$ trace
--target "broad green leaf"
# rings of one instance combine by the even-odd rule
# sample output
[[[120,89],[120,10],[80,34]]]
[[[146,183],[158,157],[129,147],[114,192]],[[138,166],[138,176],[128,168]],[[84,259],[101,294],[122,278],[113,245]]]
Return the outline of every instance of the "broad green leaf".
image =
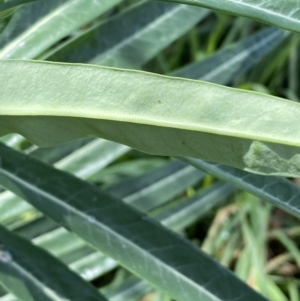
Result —
[[[70,0],[68,1],[55,1],[56,5],[50,4],[46,4],[42,1],[30,4],[30,7],[24,7],[24,14],[21,13],[18,17],[19,23],[28,14],[36,21],[24,31],[19,32],[19,35],[12,40],[0,50],[0,59],[15,58],[31,59],[36,57],[63,38],[74,31],[102,14],[123,0]],[[49,13],[40,15],[40,19],[32,12],[37,12],[38,16],[40,11]],[[56,9],[52,9],[54,5]]]
[[[300,135],[295,129],[300,111],[300,105],[294,102],[258,93],[224,87],[209,83],[162,76],[139,71],[130,71],[90,65],[81,65],[26,61],[9,61],[0,61],[0,81],[6,84],[1,86],[0,105],[0,135],[18,132],[36,144],[42,146],[47,146],[86,136],[97,136],[124,144],[147,153],[169,156],[188,156],[225,164],[258,173],[299,177],[300,163],[299,155]]]
[[[79,63],[86,62],[114,67],[127,68],[139,68],[166,47],[185,33],[206,16],[208,15],[209,11],[205,9],[201,9],[184,5],[178,5],[153,1],[137,4],[136,5],[102,23],[97,24],[93,27],[83,32],[42,57],[51,61],[57,61]]]
[[[0,226],[0,240],[1,244],[0,255],[0,280],[5,286],[9,290],[21,301],[34,301],[38,300],[53,301],[76,300],[85,300],[103,301],[108,300],[101,296],[93,286],[83,281],[79,276],[72,272],[63,264],[41,249],[32,245],[28,242],[12,233]]]
[[[238,76],[243,74],[251,68],[272,50],[284,39],[285,35],[284,30],[273,28],[266,28],[242,41],[235,44],[230,47],[223,49],[204,60],[203,61],[194,63],[170,74],[174,76],[189,78],[194,79],[199,79],[224,85],[229,83]]]
[[[0,183],[8,189],[12,190],[43,212],[65,227],[72,231],[99,250],[115,259],[128,269],[148,281],[153,285],[179,301],[205,300],[227,300],[232,299],[248,301],[249,300],[266,300],[216,262],[203,253],[195,246],[169,231],[147,216],[133,209],[118,199],[103,192],[96,187],[46,165],[1,145],[0,149],[2,164],[0,171]]]
[[[265,1],[257,0],[229,0],[225,1],[215,0],[162,0],[166,2],[181,3],[208,8],[231,14],[247,17],[283,28],[292,31],[300,32],[300,3],[296,0],[269,0]]]
[[[295,216],[300,217],[300,188],[285,178],[279,177],[270,177],[252,174],[244,171],[220,164],[211,163],[191,158],[180,158],[185,162],[190,164],[203,171],[211,174],[220,179],[230,183],[235,186],[251,193],[271,203],[277,207],[279,207]]]

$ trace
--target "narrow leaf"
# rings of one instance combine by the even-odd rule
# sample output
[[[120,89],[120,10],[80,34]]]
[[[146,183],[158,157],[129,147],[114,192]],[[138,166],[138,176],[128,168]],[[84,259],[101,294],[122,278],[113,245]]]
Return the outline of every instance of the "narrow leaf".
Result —
[[[121,198],[127,203],[142,211],[148,212],[169,201],[176,196],[184,192],[187,188],[200,182],[204,175],[203,173],[191,166],[187,165],[179,161],[175,161],[162,168],[155,170],[131,180],[124,181],[124,182],[111,187],[105,191],[116,197]],[[29,239],[34,237],[33,242],[47,249],[55,256],[61,256],[64,254],[74,252],[75,249],[83,246],[83,241],[67,231],[63,228],[57,228],[52,220],[45,218],[37,224],[35,221],[25,225],[25,229],[16,229],[17,233],[21,233],[24,237]],[[220,197],[224,198],[228,190],[222,190],[222,193],[219,192],[218,186],[216,186],[216,191],[210,195],[207,191],[203,191],[200,195],[196,195],[191,201],[185,201],[184,205],[190,205],[190,202],[194,202],[199,200],[199,198],[203,199],[203,205],[206,200],[210,200],[210,206],[219,201]],[[182,223],[186,223],[192,220],[194,215],[199,216],[195,206],[193,213],[187,214],[185,209],[181,215],[185,217]],[[41,234],[37,237],[32,235],[38,231]],[[173,215],[176,213],[172,211],[169,215]],[[203,213],[207,210],[202,209]],[[180,218],[177,213],[179,222]]]
[[[57,9],[45,10],[45,1],[40,1],[32,4],[29,8],[25,7],[22,15],[24,19],[28,14],[33,17],[33,20],[37,20],[26,30],[20,32],[18,36],[0,50],[0,58],[19,58],[28,59],[35,58],[48,48],[69,34],[97,17],[106,11],[122,1],[123,0],[71,0],[67,1],[56,1],[54,7]],[[36,19],[36,17],[32,12],[36,12],[41,17]],[[44,12],[50,11],[42,16],[39,11]],[[53,8],[53,4],[48,4],[49,8]],[[23,19],[18,15],[19,23]]]
[[[118,199],[103,192],[96,187],[46,165],[1,145],[0,150],[2,164],[0,172],[0,183],[12,190],[59,223],[74,232],[96,248],[118,261],[127,268],[179,301],[208,300],[227,300],[232,299],[248,301],[265,299],[251,289],[232,274],[199,250],[196,246],[169,231],[145,215],[133,209]]]
[[[139,71],[128,71],[90,65],[79,65],[26,61],[0,61],[0,82],[6,84],[1,86],[0,105],[0,136],[17,131],[37,145],[47,146],[86,136],[97,136],[117,142],[151,154],[174,156],[188,156],[225,164],[258,173],[285,175],[297,177],[300,173],[299,149],[300,145],[300,132],[295,129],[300,111],[300,105],[294,102],[258,93],[234,89],[204,82],[162,76]]]
[[[102,23],[96,25],[90,29],[83,32],[42,57],[51,61],[73,62],[74,63],[89,62],[93,64],[99,64],[113,67],[128,68],[141,68],[141,66],[154,57],[163,49],[185,33],[206,16],[209,12],[208,10],[182,5],[178,5],[152,1],[146,1],[134,6]]]
[[[0,241],[1,245],[0,254],[0,280],[5,286],[9,290],[21,301],[34,301],[38,300],[53,301],[78,300],[104,301],[108,299],[101,296],[93,286],[83,281],[79,276],[72,272],[63,264],[41,249],[32,245],[28,242],[5,229],[4,227],[0,226]]]
[[[265,28],[244,40],[237,43],[228,48],[223,49],[204,60],[203,61],[194,63],[172,73],[172,76],[184,77],[194,79],[199,79],[220,84],[226,85],[238,76],[243,74],[251,68],[279,44],[284,38],[286,36],[284,30],[273,28]]]
[[[228,0],[224,1],[216,0],[162,0],[166,2],[181,3],[198,6],[209,8],[231,14],[247,17],[283,28],[292,31],[300,32],[300,4],[294,0],[263,1],[253,0]]]
[[[239,188],[249,192],[298,217],[300,217],[300,188],[287,179],[280,177],[271,177],[252,174],[244,171],[220,164],[211,163],[191,158],[180,158],[185,162],[190,164],[203,171],[211,174],[222,180],[226,181]]]

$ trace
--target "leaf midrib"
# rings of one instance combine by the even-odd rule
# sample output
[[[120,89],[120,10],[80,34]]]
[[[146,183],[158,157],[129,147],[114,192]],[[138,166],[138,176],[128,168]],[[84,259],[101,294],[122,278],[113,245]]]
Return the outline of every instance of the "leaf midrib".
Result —
[[[69,110],[64,112],[62,109],[60,112],[58,110],[45,109],[41,110],[35,109],[31,112],[28,111],[26,115],[24,115],[24,110],[16,113],[19,114],[12,114],[11,111],[8,114],[5,109],[1,108],[0,116],[23,117],[58,117],[99,120],[100,121],[127,123],[157,127],[175,129],[186,131],[206,133],[220,136],[224,136],[243,139],[244,140],[254,141],[258,141],[275,144],[281,144],[296,147],[300,147],[300,142],[287,140],[283,139],[273,139],[265,136],[246,134],[242,132],[233,131],[225,130],[221,128],[216,129],[211,127],[206,127],[202,125],[198,125],[176,122],[171,122],[169,121],[151,118],[143,118],[135,117],[133,120],[132,115],[129,118],[128,115],[113,115],[105,114],[101,111],[101,116],[93,114],[95,112],[88,111],[86,115],[82,114],[83,110],[79,112],[76,108],[76,110],[68,109]],[[45,110],[47,110],[48,114],[49,115],[45,114]],[[74,113],[70,112],[74,111]]]

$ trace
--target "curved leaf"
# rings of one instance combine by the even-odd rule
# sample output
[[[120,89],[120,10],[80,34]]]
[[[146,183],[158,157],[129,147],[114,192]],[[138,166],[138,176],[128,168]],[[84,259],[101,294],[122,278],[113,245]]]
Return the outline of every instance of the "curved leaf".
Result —
[[[82,26],[91,21],[106,11],[122,1],[123,0],[71,0],[67,1],[55,1],[55,3],[45,4],[42,0],[29,6],[24,8],[24,14],[21,13],[17,20],[27,14],[32,15],[34,23],[24,31],[20,31],[18,35],[0,50],[0,59],[15,58],[34,58],[39,55],[49,47],[53,45],[61,39]],[[39,17],[40,18],[36,18],[36,11]],[[45,13],[40,15],[40,12]]]
[[[286,35],[283,30],[274,28],[265,28],[249,37],[227,48],[220,50],[203,61],[192,64],[174,72],[170,75],[175,76],[202,80],[225,85],[232,81],[236,77],[243,74],[251,68],[263,58],[283,40]]]
[[[162,0],[168,2],[181,3],[198,6],[209,8],[231,14],[247,17],[280,27],[292,31],[300,32],[300,3],[296,0],[268,0],[264,1],[258,0],[228,0],[224,1],[216,0]]]
[[[178,5],[153,1],[149,1],[134,6],[102,23],[98,24],[78,35],[42,57],[43,60],[57,61],[77,63],[86,62],[114,67],[127,68],[139,68],[178,38],[184,34],[207,15],[209,11],[205,9],[196,8],[184,5]]]
[[[53,0],[49,1],[41,1],[35,2],[35,1],[27,5],[20,7],[12,17],[3,32],[0,36],[0,49],[11,43],[30,28],[32,26],[44,17],[49,14],[56,9],[66,1],[62,0]]]
[[[248,301],[265,299],[251,289],[227,270],[203,253],[195,246],[169,231],[145,215],[133,209],[116,198],[104,193],[96,187],[46,165],[1,145],[0,149],[2,164],[0,171],[0,183],[17,193],[46,214],[78,235],[96,248],[118,261],[127,268],[167,293],[178,301],[211,300],[227,300],[232,299]]]
[[[17,229],[17,233],[29,239],[33,239],[34,243],[45,248],[54,255],[58,256],[74,270],[87,280],[93,280],[116,267],[118,263],[98,252],[90,252],[90,249],[85,256],[79,255],[78,258],[69,259],[70,255],[80,248],[83,249],[86,244],[78,237],[63,228],[56,228],[55,223],[51,220],[45,218],[39,222],[27,225],[24,230]],[[234,190],[227,184],[221,184],[217,183],[210,189],[203,190],[192,197],[182,200],[177,204],[159,214],[155,213],[153,217],[174,231],[181,231],[187,226],[191,224],[204,215],[208,213],[210,209],[218,204],[230,195]],[[158,201],[155,194],[148,189],[148,193],[143,197],[143,188],[140,188],[141,194],[138,202],[134,201],[135,193],[130,194],[125,197],[124,201],[135,207],[139,206],[140,210],[149,211],[156,207],[160,200],[162,204],[162,195]],[[155,189],[160,184],[165,187],[164,191],[168,196],[163,200],[166,202],[171,200],[170,185],[166,184],[166,178],[159,180],[155,180],[147,187]],[[176,162],[176,164],[172,164],[166,169],[157,170],[162,174],[168,170],[170,172],[171,168],[180,167],[180,162]],[[146,176],[136,180],[136,184],[143,184],[142,182],[146,180]],[[192,179],[195,175],[184,173],[186,178]],[[148,173],[147,179],[150,183],[152,173]],[[179,182],[179,177],[173,175],[175,182]],[[152,206],[149,206],[149,200],[152,194]],[[40,235],[38,236],[34,235],[37,231]],[[170,173],[168,178],[172,178]],[[143,203],[143,198],[147,201]],[[119,194],[119,190],[115,191]]]
[[[72,272],[64,265],[46,252],[23,239],[8,231],[0,225],[0,241],[1,245],[0,254],[0,280],[5,286],[9,290],[22,301],[34,301],[38,300],[53,301],[76,300],[85,300],[103,301],[108,300],[101,296],[93,286],[83,281],[79,276]]]
[[[277,177],[271,177],[252,174],[244,171],[220,164],[211,163],[191,158],[180,158],[185,162],[190,164],[203,171],[211,174],[220,179],[230,183],[235,186],[251,193],[269,202],[278,207],[279,207],[295,216],[300,217],[300,188],[285,178]]]
[[[177,204],[157,215],[155,213],[155,219],[157,219],[163,224],[175,231],[181,231],[186,227],[205,215],[215,206],[226,199],[234,190],[230,185],[222,183],[217,183],[210,188],[202,190],[191,198],[184,199]],[[118,263],[98,252],[94,252],[71,262],[65,260],[73,270],[80,274],[85,279],[90,281],[100,276],[116,267]],[[34,243],[47,248],[47,250],[56,256],[61,256],[64,248],[70,248],[69,252],[74,252],[79,244],[83,245],[82,240],[72,234],[61,228],[61,229],[49,232],[45,235],[40,236],[34,239]],[[33,225],[35,231],[40,231],[36,228],[45,227],[41,223]],[[26,238],[32,238],[28,234],[21,232],[22,236],[26,236]],[[171,164],[176,166],[180,162],[174,162]],[[57,251],[53,246],[57,246]],[[50,223],[52,220],[48,220]],[[64,258],[70,258],[68,256]],[[150,289],[148,285],[146,286]]]
[[[225,164],[258,173],[287,175],[297,177],[300,173],[300,132],[296,130],[300,108],[298,103],[258,93],[234,89],[203,82],[168,77],[137,71],[131,71],[88,65],[79,65],[26,61],[0,61],[0,82],[6,85],[1,85],[0,106],[0,136],[17,131],[37,145],[48,146],[85,136],[98,136],[124,144],[145,152],[159,155],[188,156]]]

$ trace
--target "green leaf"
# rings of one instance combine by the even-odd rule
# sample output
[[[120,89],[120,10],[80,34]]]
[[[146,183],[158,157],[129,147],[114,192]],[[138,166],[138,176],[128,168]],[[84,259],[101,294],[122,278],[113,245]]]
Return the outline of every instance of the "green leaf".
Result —
[[[138,280],[133,277],[127,280],[126,280],[120,285],[117,288],[113,287],[112,288],[108,287],[104,289],[104,294],[108,297],[110,301],[133,301],[142,300],[142,299],[146,294],[151,292],[153,289],[144,281]],[[1,298],[0,301],[2,301]]]
[[[175,76],[202,80],[225,85],[229,83],[238,76],[242,75],[268,54],[272,50],[286,37],[284,30],[273,28],[265,28],[249,37],[229,47],[219,51],[202,61],[194,63],[172,73],[171,75]]]
[[[31,26],[33,26],[40,20],[52,12],[65,2],[64,0],[55,0],[47,1],[43,1],[33,2],[27,5],[20,7],[17,11],[12,17],[6,27],[4,31],[0,36],[0,47],[2,48],[11,43],[21,35],[29,31]]]
[[[38,1],[36,0],[10,0],[4,1],[2,0],[0,3],[0,12],[5,12],[11,9],[24,4],[31,2]]]
[[[5,44],[0,51],[0,59],[15,58],[19,58],[28,59],[35,58],[50,47],[69,34],[102,14],[123,0],[79,0],[59,1],[55,0],[54,3],[41,1],[33,3],[22,9],[12,22],[17,24],[18,29],[13,28],[13,36],[17,30],[18,35],[8,43]],[[26,31],[21,27],[22,19],[29,16],[26,26]]]
[[[19,229],[14,230],[27,239],[33,239],[34,243],[45,248],[54,255],[58,256],[74,270],[87,280],[93,280],[116,267],[118,263],[98,252],[94,252],[78,237],[62,228],[58,228],[52,220],[45,217],[37,221],[30,223]],[[121,198],[127,203],[143,211],[149,211],[171,200],[177,193],[182,192],[188,187],[199,182],[199,176],[202,177],[201,172],[197,173],[197,169],[191,171],[191,166],[187,166],[180,161],[176,161],[162,168],[135,179],[135,181],[126,181],[120,185],[115,185],[106,191]],[[203,190],[191,198],[184,199],[174,206],[163,210],[163,213],[155,213],[155,218],[173,230],[181,231],[186,227],[209,212],[210,209],[225,199],[233,190],[228,184],[222,185],[216,184],[210,189]],[[87,251],[74,257],[74,252],[78,253],[79,249]],[[173,223],[176,219],[177,223]],[[157,189],[160,193],[156,192]]]
[[[8,146],[16,149],[20,149],[22,144],[25,140],[25,138],[20,135],[16,134],[11,134],[3,137],[0,137],[0,141]]]
[[[41,146],[47,146],[86,136],[97,136],[124,144],[147,153],[170,156],[188,156],[225,164],[258,173],[285,175],[297,177],[300,173],[300,161],[299,157],[300,135],[299,131],[295,130],[300,112],[300,105],[294,102],[258,93],[229,88],[209,83],[168,77],[137,71],[128,71],[89,65],[64,64],[28,61],[9,61],[0,61],[0,82],[6,84],[1,86],[0,105],[0,135],[17,132],[26,137],[34,143]]]
[[[166,2],[181,3],[203,7],[209,8],[234,15],[237,15],[247,17],[283,28],[292,31],[300,32],[300,3],[296,0],[261,1],[255,0],[230,0],[226,1],[214,0],[162,0]]]
[[[116,159],[127,152],[128,152],[129,148],[123,145],[112,142],[99,139],[86,144],[82,147],[65,157],[55,164],[55,167],[73,173],[78,177],[85,179],[99,171]],[[0,195],[0,205],[1,211],[0,218],[0,222],[11,225],[11,223],[17,222],[20,220],[28,221],[28,215],[30,220],[39,217],[39,216],[29,204],[10,192],[6,191]],[[72,145],[79,143],[75,141]]]
[[[124,266],[179,301],[208,300],[219,300],[240,299],[244,301],[261,300],[266,300],[254,291],[228,271],[208,257],[195,246],[169,231],[145,215],[133,209],[118,199],[103,192],[96,187],[46,165],[1,145],[0,149],[2,165],[0,171],[0,184],[13,191],[65,227],[71,230],[96,248],[118,261]]]
[[[138,159],[121,162],[112,166],[108,167],[101,172],[96,174],[90,178],[90,181],[98,183],[104,183],[105,185],[117,183],[128,178],[138,176],[146,172],[156,168],[161,167],[167,163],[166,159],[160,158],[148,158],[146,159]]]
[[[150,211],[180,195],[188,188],[197,184],[204,178],[205,174],[194,168],[186,164],[182,165],[183,162],[175,161],[163,167],[145,174],[137,178],[131,179],[118,184],[114,185],[106,190],[109,193],[119,198],[121,198],[127,203],[142,211]]]
[[[0,282],[19,299],[23,301],[34,301],[38,300],[53,301],[76,300],[95,300],[103,301],[108,300],[101,296],[93,286],[83,281],[79,276],[72,272],[64,265],[46,252],[12,233],[0,226],[0,241],[1,245],[0,254]]]
[[[209,187],[211,188],[201,190],[192,197],[186,199],[175,206],[164,212],[160,214],[157,218],[160,222],[173,230],[179,231],[190,225],[208,213],[222,201],[227,197],[234,192],[233,186],[226,184],[222,183],[218,183]]]
[[[191,158],[180,158],[185,162],[190,164],[203,171],[211,174],[220,179],[230,183],[235,186],[251,193],[290,213],[295,216],[300,217],[300,188],[287,179],[280,177],[270,177],[252,174],[244,171],[220,164],[215,164]]]
[[[188,188],[200,182],[203,178],[204,174],[195,168],[178,161],[169,164],[163,167],[138,177],[113,186],[105,190],[112,195],[123,199],[123,201],[142,211],[150,211],[167,202],[182,193]],[[67,253],[74,252],[75,249],[83,245],[82,241],[62,228],[57,229],[51,220],[45,218],[42,220],[38,221],[38,226],[35,221],[25,225],[25,229],[14,229],[19,233],[26,238],[31,239],[34,237],[34,243],[47,249],[55,256],[61,256]],[[211,195],[207,192],[195,196],[191,201],[196,202],[199,198],[203,198],[203,203],[210,198],[210,206],[220,201],[220,197],[223,198],[229,192],[223,189],[221,194],[217,188],[215,193]],[[184,220],[181,224],[189,221],[199,214],[194,207],[194,212],[186,215],[186,210],[183,211]],[[18,205],[14,201],[9,208],[0,209],[8,212]],[[184,205],[190,205],[190,201],[185,200]],[[36,237],[35,232],[44,233]],[[180,221],[180,217],[178,213],[178,221]],[[203,213],[207,211],[203,209]],[[174,215],[173,211],[171,214]]]
[[[54,147],[46,148],[39,148],[35,146],[29,150],[26,150],[26,153],[42,161],[46,162],[50,164],[53,164],[66,157],[72,153],[77,151],[79,149],[93,140],[92,138],[82,138],[84,139],[79,139],[68,142]]]
[[[1,21],[2,21],[1,19],[5,19],[9,17],[10,16],[15,12],[16,8],[10,8],[12,9],[8,9],[1,12],[0,10],[0,22]]]
[[[209,11],[184,5],[179,5],[150,1],[136,5],[102,23],[97,24],[91,28],[79,34],[73,39],[66,42],[42,57],[43,60],[57,61],[79,63],[86,62],[114,67],[127,68],[139,68],[166,47],[185,33],[206,16],[208,15]]]

